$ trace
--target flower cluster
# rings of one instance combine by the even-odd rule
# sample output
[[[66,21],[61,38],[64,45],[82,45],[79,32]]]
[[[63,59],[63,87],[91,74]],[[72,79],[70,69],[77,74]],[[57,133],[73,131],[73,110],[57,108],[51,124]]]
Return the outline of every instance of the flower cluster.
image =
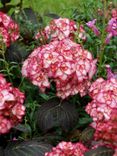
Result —
[[[89,115],[93,118],[93,122],[91,123],[92,127],[96,129],[95,135],[95,139],[97,140],[101,140],[105,143],[107,143],[114,146],[115,147],[117,147],[117,80],[114,76],[105,81],[103,78],[101,78],[97,79],[91,86],[89,90],[91,96],[93,100],[86,106],[86,110]]]
[[[74,144],[71,142],[66,142],[62,141],[64,142],[60,142],[57,146],[52,149],[52,152],[45,153],[45,156],[84,156],[84,154],[87,150],[87,149],[83,144],[79,143],[74,143]]]
[[[13,42],[18,39],[19,35],[19,28],[17,24],[8,16],[2,12],[0,12],[0,43],[1,41],[6,44],[7,47],[10,46],[11,42]]]
[[[6,133],[15,125],[21,121],[23,116],[25,113],[25,107],[22,105],[24,101],[24,94],[21,92],[20,92],[18,88],[13,88],[9,82],[8,84],[2,74],[0,74],[0,134],[2,134]]]
[[[54,40],[61,40],[67,38],[73,39],[74,35],[75,32],[77,31],[79,35],[79,38],[83,40],[87,40],[86,39],[85,31],[82,25],[77,28],[77,27],[74,21],[70,20],[66,18],[57,18],[59,19],[55,19],[50,22],[50,25],[46,26],[43,31],[40,32],[36,34],[35,38],[37,39],[43,37],[41,38],[47,39],[51,39],[51,41]]]
[[[112,18],[109,20],[108,25],[106,29],[106,30],[108,33],[106,39],[106,43],[108,44],[109,43],[111,38],[115,36],[117,36],[117,10],[113,10],[112,13]]]
[[[22,75],[29,78],[32,82],[35,85],[39,86],[40,90],[44,92],[46,88],[50,88],[50,82],[54,81],[56,85],[57,95],[59,97],[60,97],[64,99],[70,95],[74,95],[78,93],[82,96],[86,94],[88,89],[90,85],[90,81],[96,70],[96,61],[98,60],[93,60],[91,53],[81,47],[79,44],[75,43],[69,39],[64,39],[60,41],[57,40],[49,43],[50,44],[44,45],[34,50],[27,60],[24,61],[22,69]]]
[[[115,36],[117,36],[117,10],[115,9],[113,9],[111,15],[112,13],[112,17],[109,21],[106,28],[107,36],[105,40],[105,43],[108,44],[109,43],[111,38]],[[95,24],[97,19],[93,19],[93,20],[86,23],[87,26],[93,31],[96,36],[99,36],[100,35],[100,31],[98,29]]]

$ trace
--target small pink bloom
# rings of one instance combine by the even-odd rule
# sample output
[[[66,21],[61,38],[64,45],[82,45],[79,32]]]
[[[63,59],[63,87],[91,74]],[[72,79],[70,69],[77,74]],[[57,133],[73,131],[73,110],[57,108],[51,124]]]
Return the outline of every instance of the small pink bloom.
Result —
[[[111,69],[110,65],[106,65],[107,77],[107,79],[113,78],[117,78],[117,74],[114,74]]]
[[[108,25],[106,29],[106,30],[108,33],[105,41],[107,45],[109,43],[111,38],[115,36],[117,36],[117,18],[111,18],[108,23]]]
[[[111,11],[112,15],[112,18],[117,18],[117,9],[112,9],[112,13]]]
[[[91,29],[97,37],[98,35],[99,37],[100,33],[98,29],[95,25],[96,21],[96,19],[93,20],[86,23],[86,24],[90,29],[91,27]]]

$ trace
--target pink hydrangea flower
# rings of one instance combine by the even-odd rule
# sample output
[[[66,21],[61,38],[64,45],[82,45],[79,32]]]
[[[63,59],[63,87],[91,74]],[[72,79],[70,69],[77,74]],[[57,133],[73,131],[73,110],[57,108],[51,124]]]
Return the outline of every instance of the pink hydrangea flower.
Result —
[[[13,88],[9,82],[8,84],[2,74],[0,74],[0,134],[6,133],[9,132],[10,129],[17,124],[22,121],[22,117],[24,116],[25,112],[25,107],[23,106],[24,98],[25,98],[23,93],[18,90],[20,89],[16,88]]]
[[[91,86],[89,90],[89,93],[92,99],[93,99],[86,107],[86,112],[93,118],[92,127],[96,129],[95,136],[94,136],[96,140],[101,140],[105,143],[107,143],[114,146],[115,147],[117,147],[117,79],[116,79],[113,77],[106,80],[105,80],[102,78],[97,79]]]
[[[97,19],[93,19],[93,20],[86,23],[86,24],[90,29],[91,27],[91,29],[94,33],[97,37],[98,35],[99,37],[100,33],[98,29],[95,25]]]
[[[117,156],[117,149],[116,147],[115,152],[113,156]]]
[[[76,33],[76,30],[79,34],[79,38],[83,39],[84,41],[86,38],[85,32],[83,26],[78,29],[74,21],[70,20],[66,18],[57,18],[59,19],[55,19],[51,21],[49,25],[44,28],[44,30],[36,34],[35,38],[37,39],[39,38],[43,38],[47,40],[47,39],[51,39],[51,41],[56,40],[61,40],[67,38],[73,39],[75,31]]]
[[[6,44],[7,48],[11,43],[12,42],[13,42],[19,38],[19,28],[17,24],[8,16],[4,13],[2,12],[0,12],[0,43],[2,39],[2,42]]]
[[[53,80],[54,81],[56,85],[57,96],[62,98],[63,99],[71,95],[74,95],[78,93],[82,96],[86,95],[88,89],[90,85],[90,81],[96,71],[96,61],[98,60],[94,60],[91,54],[91,53],[84,49],[79,44],[75,43],[69,39],[65,39],[60,41],[57,40],[49,43],[50,44],[44,45],[34,50],[27,60],[24,61],[22,69],[22,75],[30,79],[34,85],[36,85],[39,87],[41,91],[45,92],[46,88],[50,88],[50,84]]]
[[[78,31],[78,37],[84,41],[86,41],[86,33],[83,26],[84,25],[80,25]]]
[[[84,156],[84,154],[88,149],[81,143],[77,143],[67,142],[61,141],[63,142],[60,142],[57,146],[52,149],[52,152],[45,153],[45,156]]]

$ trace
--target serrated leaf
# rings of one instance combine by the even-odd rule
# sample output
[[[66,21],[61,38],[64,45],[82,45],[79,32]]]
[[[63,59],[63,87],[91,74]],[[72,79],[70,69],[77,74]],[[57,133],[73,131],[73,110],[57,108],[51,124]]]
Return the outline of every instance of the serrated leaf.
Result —
[[[45,132],[55,127],[60,127],[65,131],[67,131],[75,125],[78,120],[78,114],[76,110],[75,105],[66,101],[60,102],[60,100],[58,99],[52,99],[43,104],[42,105],[39,109],[37,113],[37,124],[42,131]]]
[[[45,152],[49,152],[51,150],[52,146],[49,144],[42,142],[35,141],[31,140],[32,141],[27,141],[21,142],[17,141],[11,142],[9,143],[5,150],[5,156],[44,156]]]
[[[85,153],[84,152],[84,156],[113,156],[114,152],[114,150],[105,146],[100,146],[95,149],[92,149]]]
[[[95,129],[91,127],[88,127],[84,129],[81,134],[79,140],[84,143],[86,143],[92,140],[92,139],[94,135]]]
[[[56,14],[52,13],[46,13],[45,16],[52,17],[50,18],[57,19],[61,17]]]

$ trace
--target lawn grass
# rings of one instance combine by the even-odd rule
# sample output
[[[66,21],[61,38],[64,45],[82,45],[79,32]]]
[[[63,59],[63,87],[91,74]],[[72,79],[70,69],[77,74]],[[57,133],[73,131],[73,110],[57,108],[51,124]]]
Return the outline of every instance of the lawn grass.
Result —
[[[34,11],[38,12],[42,17],[45,14],[49,13],[53,13],[57,14],[62,17],[71,18],[72,18],[73,14],[73,10],[77,9],[80,14],[84,14],[85,13],[86,15],[91,13],[91,15],[93,11],[94,15],[97,11],[97,9],[102,7],[101,0],[96,0],[98,1],[94,0],[23,0],[23,7],[31,7]],[[21,1],[19,0],[11,0],[11,4],[17,4]],[[112,0],[113,3],[116,4],[116,0]],[[94,18],[93,16],[92,18]]]

